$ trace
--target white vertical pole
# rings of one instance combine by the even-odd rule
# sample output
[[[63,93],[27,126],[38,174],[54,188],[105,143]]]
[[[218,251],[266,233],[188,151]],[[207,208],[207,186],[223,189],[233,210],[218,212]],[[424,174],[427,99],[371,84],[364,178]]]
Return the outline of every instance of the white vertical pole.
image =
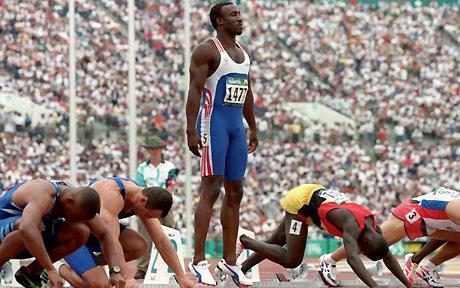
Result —
[[[185,139],[184,144],[185,165],[186,181],[185,185],[186,201],[186,232],[187,230],[186,239],[186,257],[191,259],[192,255],[192,231],[193,227],[192,218],[192,208],[193,202],[191,184],[191,155],[188,150],[188,146]],[[184,76],[185,100],[187,97],[187,93],[189,85],[190,79],[188,70],[190,65],[190,57],[191,59],[190,50],[190,4],[189,0],[184,0],[184,38],[185,36],[184,43]],[[184,112],[185,110],[185,103],[184,105]]]
[[[75,48],[75,0],[69,0],[69,141],[70,171],[70,181],[72,185],[77,185],[77,170],[76,147],[77,130],[76,127],[76,71]]]
[[[128,96],[129,118],[129,177],[133,179],[135,178],[136,171],[137,165],[137,139],[136,116],[135,73],[135,52],[136,54],[134,11],[135,9],[134,0],[128,0]],[[130,218],[130,223],[133,228],[136,224],[133,217]]]

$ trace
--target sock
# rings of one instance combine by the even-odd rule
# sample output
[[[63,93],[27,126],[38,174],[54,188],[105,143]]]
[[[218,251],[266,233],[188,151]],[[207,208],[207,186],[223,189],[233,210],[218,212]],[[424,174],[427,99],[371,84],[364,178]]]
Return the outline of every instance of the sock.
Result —
[[[336,261],[332,258],[331,254],[327,254],[326,256],[325,254],[325,258],[326,262],[327,262],[333,265],[336,265]]]
[[[436,266],[435,264],[428,260],[423,260],[420,264],[420,265],[429,270],[433,270]]]

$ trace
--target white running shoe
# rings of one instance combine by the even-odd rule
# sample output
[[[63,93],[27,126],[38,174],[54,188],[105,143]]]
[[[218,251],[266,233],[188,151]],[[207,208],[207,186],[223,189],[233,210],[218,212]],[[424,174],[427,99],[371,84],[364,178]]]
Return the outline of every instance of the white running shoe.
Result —
[[[444,287],[444,286],[439,275],[436,266],[434,269],[430,270],[426,268],[421,265],[419,265],[415,271],[416,275],[417,275],[421,278],[431,287]]]
[[[221,259],[217,265],[217,269],[218,269],[225,274],[231,277],[235,284],[239,287],[242,285],[245,286],[252,286],[252,280],[246,277],[239,266],[235,266],[229,265],[226,263],[224,259]]]
[[[327,262],[325,258],[327,254],[326,255],[322,255],[320,258],[320,266],[319,273],[321,277],[321,278],[325,284],[331,287],[338,287],[339,285],[337,281],[336,274],[336,265]]]
[[[193,265],[193,260],[188,264],[188,268],[191,273],[192,273],[199,283],[202,283],[208,285],[216,286],[217,284],[209,270],[210,265],[206,260],[200,261],[197,265]]]
[[[415,254],[410,253],[408,254],[406,254],[404,258],[404,272],[407,278],[412,285],[414,281],[413,275],[414,276],[415,269],[417,268],[417,264],[413,263],[412,260],[412,256]]]

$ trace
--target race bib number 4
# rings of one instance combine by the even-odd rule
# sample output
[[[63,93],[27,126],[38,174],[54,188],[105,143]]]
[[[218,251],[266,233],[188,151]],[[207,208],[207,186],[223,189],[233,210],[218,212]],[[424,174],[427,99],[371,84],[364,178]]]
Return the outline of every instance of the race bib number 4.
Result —
[[[243,106],[245,101],[246,96],[248,91],[248,79],[246,78],[226,77],[226,93],[224,97],[224,104],[226,105],[239,106]]]
[[[295,220],[291,220],[291,222],[289,234],[294,235],[300,235],[301,228],[302,226],[302,222],[300,221]]]
[[[335,202],[336,204],[340,204],[344,202],[349,202],[350,200],[346,195],[336,190],[326,189],[318,192],[318,196],[319,196],[331,202]]]

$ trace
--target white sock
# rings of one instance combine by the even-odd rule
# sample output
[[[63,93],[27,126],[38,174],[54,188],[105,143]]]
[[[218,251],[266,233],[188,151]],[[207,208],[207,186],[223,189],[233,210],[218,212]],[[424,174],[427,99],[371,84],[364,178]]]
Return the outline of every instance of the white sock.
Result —
[[[431,262],[432,261],[427,260],[423,260],[420,265],[429,270],[432,270],[437,266]]]
[[[336,261],[332,258],[331,254],[327,254],[326,256],[325,254],[325,260],[329,263],[333,265],[336,265]]]

